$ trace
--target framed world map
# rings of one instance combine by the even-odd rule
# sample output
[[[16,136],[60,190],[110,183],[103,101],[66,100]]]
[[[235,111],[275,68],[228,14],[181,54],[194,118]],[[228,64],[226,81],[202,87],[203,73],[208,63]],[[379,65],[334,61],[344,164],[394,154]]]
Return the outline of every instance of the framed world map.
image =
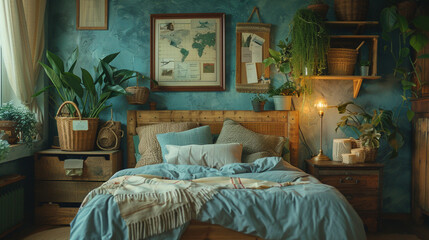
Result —
[[[225,37],[224,33],[225,13],[193,13],[191,14],[151,14],[151,78],[157,81],[158,85],[151,84],[151,91],[225,91],[224,63]]]

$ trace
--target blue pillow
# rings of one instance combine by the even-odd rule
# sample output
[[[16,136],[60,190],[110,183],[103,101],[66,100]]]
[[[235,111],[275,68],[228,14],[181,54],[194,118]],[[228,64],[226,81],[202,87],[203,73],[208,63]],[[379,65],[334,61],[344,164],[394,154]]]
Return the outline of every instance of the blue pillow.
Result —
[[[164,155],[167,154],[166,145],[175,145],[182,146],[194,144],[199,145],[209,144],[213,144],[211,130],[209,126],[204,126],[196,128],[180,132],[172,132],[161,134],[156,135],[159,143],[161,147],[162,157],[164,162],[166,162]]]

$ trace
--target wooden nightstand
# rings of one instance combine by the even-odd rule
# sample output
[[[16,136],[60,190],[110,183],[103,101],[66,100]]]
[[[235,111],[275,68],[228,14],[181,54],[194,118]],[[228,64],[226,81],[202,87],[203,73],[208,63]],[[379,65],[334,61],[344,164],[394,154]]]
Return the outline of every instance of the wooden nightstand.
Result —
[[[36,200],[35,214],[36,224],[64,225],[68,225],[72,220],[76,214],[81,203],[88,192],[95,188],[100,186],[103,182],[108,180],[114,173],[121,169],[122,163],[122,156],[121,151],[100,151],[78,152],[68,152],[55,149],[51,149],[38,152],[35,155],[35,202]],[[78,176],[70,177],[65,175],[64,162],[67,159],[84,159],[82,176]]]
[[[312,160],[307,160],[307,169],[310,174],[317,178],[323,183],[336,187],[348,200],[360,216],[369,231],[374,232],[379,228],[381,221],[382,197],[382,176],[383,164],[376,163],[344,164],[340,162],[328,161],[321,161],[317,162]]]

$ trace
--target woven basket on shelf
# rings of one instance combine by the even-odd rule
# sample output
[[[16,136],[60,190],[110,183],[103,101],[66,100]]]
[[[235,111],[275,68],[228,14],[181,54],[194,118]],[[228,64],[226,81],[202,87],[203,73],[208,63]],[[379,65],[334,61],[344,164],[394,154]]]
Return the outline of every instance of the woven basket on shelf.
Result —
[[[66,101],[60,106],[56,115],[57,126],[60,146],[61,150],[68,151],[90,151],[94,149],[97,131],[98,124],[99,118],[83,118],[77,106],[74,102],[70,101]],[[64,117],[58,116],[65,105],[70,104],[75,108],[78,117]],[[88,122],[88,130],[73,130],[73,120],[82,120]]]
[[[136,81],[136,86],[127,87],[125,90],[129,93],[131,94],[125,96],[129,104],[136,104],[134,105],[144,104],[147,102],[149,95],[149,89],[146,87],[144,87],[138,86],[138,75]]]
[[[366,20],[368,10],[369,6],[369,1],[367,0],[335,0],[334,4],[335,12],[337,20],[342,21],[353,21]]]
[[[357,59],[358,52],[356,49],[338,48],[330,48],[328,51],[328,68],[330,75],[353,75],[355,66]]]
[[[365,162],[375,162],[376,160],[377,155],[378,151],[378,148],[364,147],[365,153]]]

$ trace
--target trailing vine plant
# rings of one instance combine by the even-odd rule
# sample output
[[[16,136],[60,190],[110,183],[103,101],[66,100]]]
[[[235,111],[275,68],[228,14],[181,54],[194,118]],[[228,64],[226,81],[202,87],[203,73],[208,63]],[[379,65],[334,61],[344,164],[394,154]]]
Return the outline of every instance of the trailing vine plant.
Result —
[[[380,20],[382,28],[382,36],[388,43],[384,48],[385,51],[389,51],[395,63],[394,70],[394,76],[400,79],[403,92],[401,93],[402,102],[397,111],[396,122],[399,118],[400,113],[403,108],[407,108],[407,117],[410,122],[415,114],[411,108],[410,100],[413,98],[418,98],[423,85],[426,84],[421,81],[420,73],[417,71],[416,62],[412,55],[413,51],[420,52],[429,42],[429,40],[425,32],[429,32],[429,16],[420,15],[409,21],[399,13],[396,6],[390,6],[383,9],[380,16]],[[417,59],[422,58],[429,58],[428,54],[417,56]],[[392,38],[398,36],[397,42]],[[412,79],[415,78],[417,85]]]

